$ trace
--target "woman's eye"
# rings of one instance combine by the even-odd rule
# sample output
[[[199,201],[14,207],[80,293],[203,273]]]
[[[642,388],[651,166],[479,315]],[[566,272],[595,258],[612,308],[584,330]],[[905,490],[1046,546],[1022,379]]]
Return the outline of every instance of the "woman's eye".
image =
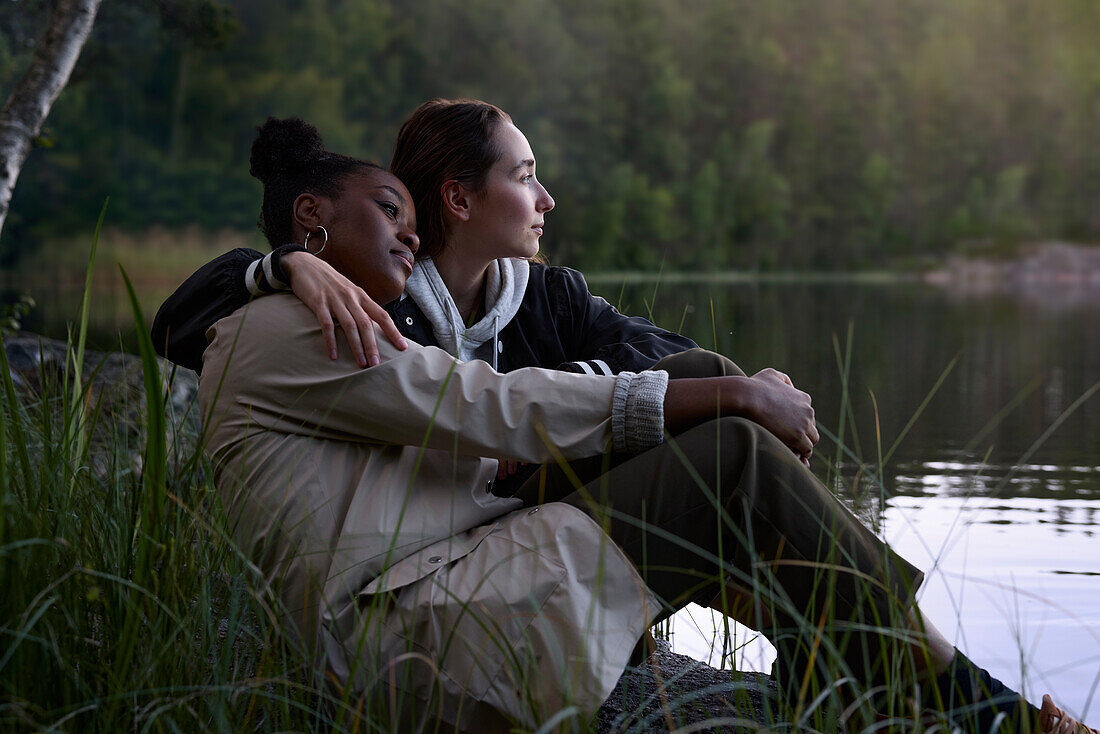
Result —
[[[524,183],[529,183],[534,179],[534,175],[532,174],[526,174],[522,177],[521,181]]]
[[[397,206],[389,202],[381,201],[377,203],[387,214],[392,219],[396,221],[399,210]]]

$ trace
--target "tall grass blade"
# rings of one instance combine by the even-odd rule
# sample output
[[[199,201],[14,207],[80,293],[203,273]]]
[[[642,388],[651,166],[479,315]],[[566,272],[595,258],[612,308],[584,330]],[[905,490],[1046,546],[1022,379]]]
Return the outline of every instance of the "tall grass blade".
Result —
[[[141,307],[131,282],[121,264],[119,268],[125,285],[133,314],[144,380],[146,412],[146,444],[142,469],[142,488],[144,496],[145,516],[154,525],[145,527],[146,532],[155,533],[164,509],[167,469],[167,428],[165,402],[159,366],[149,331],[142,313]]]
[[[24,419],[23,411],[17,395],[2,335],[0,335],[0,366],[3,389],[4,405],[0,413],[5,424],[10,420],[13,446],[22,471],[22,484],[27,487],[33,480],[32,464],[28,447],[28,440],[23,427]],[[9,478],[5,471],[4,478],[5,486]],[[0,427],[6,430],[6,425]]]
[[[0,508],[7,504],[7,498],[9,486],[8,455],[8,410],[4,402],[0,400]],[[0,548],[5,542],[4,524],[0,522]],[[6,353],[6,348],[1,334],[0,337],[0,353]],[[6,360],[0,363],[0,368],[7,372]],[[10,379],[10,375],[6,375],[6,379]]]
[[[908,433],[930,402],[960,359],[961,354],[957,354],[942,372],[929,392],[922,401],[908,421],[898,434],[891,446],[887,451],[880,462],[880,466],[885,466]]]
[[[969,440],[962,450],[964,454],[974,451],[981,442],[1001,424],[1004,419],[1030,396],[1039,386],[1041,379],[1037,376],[1023,388],[1002,408],[998,411],[974,437]]]
[[[83,394],[82,371],[89,318],[93,271],[99,240],[109,201],[109,196],[104,203],[98,218],[88,257],[75,349],[70,348],[69,356],[72,360],[72,391],[67,413],[69,417],[66,427],[65,446],[72,446],[72,455],[75,461],[84,456],[85,442],[85,412],[82,399]],[[70,462],[70,471],[69,482],[72,487],[71,474],[77,468]],[[67,369],[64,378],[68,379]]]
[[[833,335],[833,345],[840,373],[842,391],[840,400],[839,421],[836,440],[837,448],[835,471],[839,474],[842,461],[845,436],[846,418],[852,419],[853,429],[854,431],[854,418],[851,414],[849,384],[854,325],[853,321],[849,320],[845,351],[842,358],[839,341],[835,333]]]
[[[139,490],[141,511],[135,535],[136,550],[132,576],[133,586],[154,593],[158,585],[154,565],[156,553],[162,546],[158,541],[166,532],[164,520],[165,484],[167,470],[166,423],[163,399],[161,391],[159,367],[135,291],[125,271],[120,265],[120,269],[132,308],[143,370],[146,408],[145,442]],[[112,670],[117,690],[126,690],[127,682],[133,679],[131,673],[140,636],[146,617],[145,604],[139,601],[139,595],[131,593],[125,612],[125,618],[116,649],[115,663]],[[112,702],[112,707],[125,707],[129,702],[125,697]],[[116,710],[114,715],[122,715]]]
[[[710,315],[711,319],[712,341],[712,350],[716,352],[720,352],[717,337],[717,324],[714,306],[714,300],[712,296],[709,300]]]
[[[1079,408],[1100,390],[1100,381],[1090,387],[1061,413],[1052,423],[1033,443],[1018,460],[1012,471],[1008,472],[1001,480],[993,491],[993,496],[999,496],[1001,492],[1014,476],[1020,466],[1026,464],[1034,454],[1061,425],[1067,419]]]

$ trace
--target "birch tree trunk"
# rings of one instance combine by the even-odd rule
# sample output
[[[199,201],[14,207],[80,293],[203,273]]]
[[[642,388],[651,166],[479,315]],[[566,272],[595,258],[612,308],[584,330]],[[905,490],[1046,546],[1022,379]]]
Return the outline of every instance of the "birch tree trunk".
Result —
[[[28,70],[16,84],[0,112],[0,231],[6,219],[13,190],[20,171],[53,104],[66,84],[93,26],[101,0],[57,0],[48,25],[36,48]]]

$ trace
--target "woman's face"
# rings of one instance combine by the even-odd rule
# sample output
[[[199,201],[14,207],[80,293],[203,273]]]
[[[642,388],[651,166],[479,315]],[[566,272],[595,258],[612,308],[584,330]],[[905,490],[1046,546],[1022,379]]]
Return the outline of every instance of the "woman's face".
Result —
[[[504,257],[531,257],[537,254],[545,220],[545,213],[554,208],[554,200],[535,176],[535,159],[528,141],[519,129],[511,123],[501,123],[494,134],[494,142],[502,154],[487,174],[484,189],[472,194],[468,227],[488,260]]]
[[[326,227],[330,239],[322,257],[346,277],[364,289],[377,303],[384,304],[399,297],[411,272],[419,241],[415,233],[415,212],[408,191],[399,179],[384,170],[350,175],[345,181],[341,196],[333,200]]]

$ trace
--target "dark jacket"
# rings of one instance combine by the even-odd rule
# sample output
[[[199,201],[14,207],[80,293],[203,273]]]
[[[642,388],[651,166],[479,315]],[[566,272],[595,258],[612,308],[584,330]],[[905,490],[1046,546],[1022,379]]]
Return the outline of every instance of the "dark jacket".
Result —
[[[582,274],[572,269],[532,263],[527,287],[518,313],[499,333],[498,369],[501,373],[532,366],[605,374],[646,370],[662,357],[696,347],[693,340],[659,328],[644,318],[624,316],[602,298],[591,294]],[[154,344],[159,354],[182,366],[201,372],[207,331],[214,323],[247,303],[252,296],[246,286],[245,271],[262,253],[240,247],[209,262],[186,280],[159,309],[152,328]],[[438,346],[430,324],[412,298],[404,297],[385,306],[405,337],[423,345]]]

